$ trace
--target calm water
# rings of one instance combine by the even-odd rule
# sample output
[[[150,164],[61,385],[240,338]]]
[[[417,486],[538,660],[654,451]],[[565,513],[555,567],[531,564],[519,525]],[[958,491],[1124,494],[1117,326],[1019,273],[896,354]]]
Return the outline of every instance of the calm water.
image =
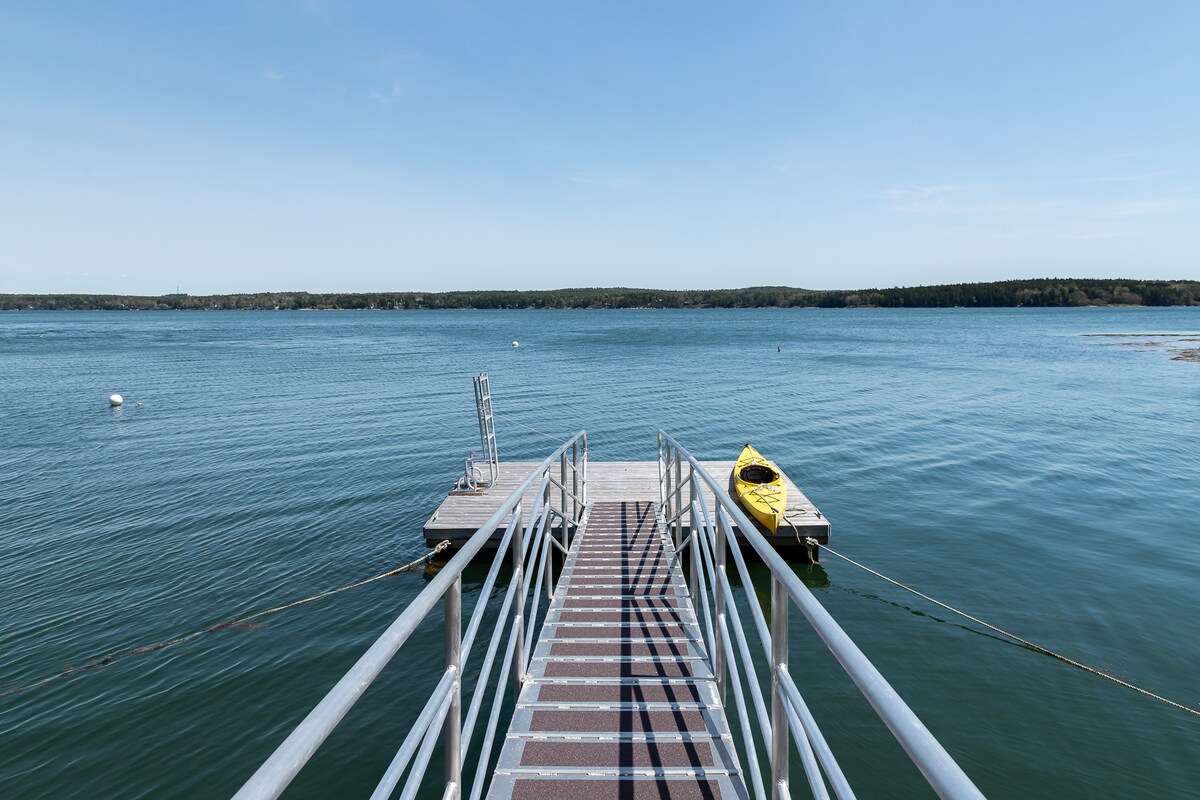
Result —
[[[1200,705],[1200,421],[1200,364],[1172,362],[1161,347],[1136,348],[1081,333],[1200,332],[1200,309],[595,312],[8,314],[0,324],[0,688],[120,649],[152,642],[379,572],[423,553],[420,529],[474,444],[470,374],[490,369],[504,458],[541,459],[554,445],[514,421],[560,437],[587,427],[594,459],[653,459],[655,428],[671,430],[700,458],[730,459],[750,440],[775,458],[832,520],[834,547],[996,624],[1191,705]],[[218,797],[230,795],[423,585],[425,576],[409,574],[276,616],[260,631],[226,631],[0,700],[0,795],[7,798]],[[994,638],[846,564],[804,572],[819,597],[987,794],[1019,798],[1195,796],[1200,782],[1200,719]],[[421,633],[287,796],[318,797],[370,791],[439,670],[440,634]],[[861,796],[928,796],[919,775],[796,613],[793,618],[793,671]],[[104,399],[118,390],[130,405],[113,412]]]

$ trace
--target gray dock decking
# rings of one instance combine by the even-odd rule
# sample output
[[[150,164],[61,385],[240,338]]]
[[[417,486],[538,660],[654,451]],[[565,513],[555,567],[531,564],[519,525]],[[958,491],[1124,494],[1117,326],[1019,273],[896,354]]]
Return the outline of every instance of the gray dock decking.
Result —
[[[467,540],[485,523],[501,502],[515,490],[522,479],[538,466],[535,462],[506,462],[500,464],[499,481],[487,491],[470,494],[449,494],[425,524],[423,530],[427,545],[431,546],[448,539],[453,547]],[[658,462],[605,462],[589,461],[587,468],[587,498],[589,503],[624,502],[659,503]],[[802,536],[815,538],[821,544],[827,543],[831,524],[800,489],[785,475],[787,491],[787,514]],[[735,461],[706,461],[701,464],[714,476],[730,476]],[[779,537],[778,549],[804,549],[789,529],[787,534]],[[533,508],[535,500],[536,487],[527,491],[522,500],[525,509]],[[558,489],[552,489],[552,495],[557,506]],[[732,532],[736,538],[739,533],[735,524]],[[709,510],[716,506],[709,497]],[[499,540],[499,532],[493,538]]]
[[[641,499],[625,501],[596,498],[570,547],[544,623],[488,795],[493,800],[697,800],[748,797],[730,731],[680,564],[672,562],[674,545],[658,524],[657,503]]]

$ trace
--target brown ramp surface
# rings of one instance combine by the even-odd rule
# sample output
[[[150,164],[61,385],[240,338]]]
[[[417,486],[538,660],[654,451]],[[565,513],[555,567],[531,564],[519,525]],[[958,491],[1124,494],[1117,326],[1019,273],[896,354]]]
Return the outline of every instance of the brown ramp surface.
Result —
[[[656,504],[640,500],[593,503],[570,549],[543,626],[488,795],[497,800],[709,800],[748,797],[686,582],[669,537],[662,530]]]

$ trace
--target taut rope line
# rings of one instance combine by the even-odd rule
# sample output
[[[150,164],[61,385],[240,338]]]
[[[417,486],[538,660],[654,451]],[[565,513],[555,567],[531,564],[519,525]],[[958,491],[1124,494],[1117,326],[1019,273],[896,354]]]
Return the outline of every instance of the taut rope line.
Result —
[[[557,437],[550,435],[530,426],[507,414],[493,411],[493,416],[500,418],[513,423],[550,440],[559,443],[564,441],[567,437]]]
[[[866,566],[824,545],[809,537],[804,540],[805,545],[818,547],[894,585],[949,611],[1036,651],[1062,661],[1070,665],[1162,702],[1177,709],[1200,716],[1200,710],[1174,701],[1034,643],[997,627],[935,599]]]
[[[450,541],[444,540],[436,545],[430,552],[407,564],[372,577],[279,606],[232,619],[161,642],[136,647],[103,656],[78,666],[68,666],[56,673],[25,684],[14,686],[0,692],[0,698],[6,697],[36,688],[70,675],[98,669],[128,657],[158,651],[190,640],[207,633],[217,632],[232,627],[248,623],[253,620],[368,584],[410,570],[427,561],[450,546]]]

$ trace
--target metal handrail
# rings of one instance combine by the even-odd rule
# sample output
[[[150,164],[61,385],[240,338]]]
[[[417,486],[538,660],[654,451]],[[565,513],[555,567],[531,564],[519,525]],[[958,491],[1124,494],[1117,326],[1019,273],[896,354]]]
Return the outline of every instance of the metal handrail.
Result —
[[[566,496],[579,503],[583,502],[579,497],[557,480],[551,476],[549,479],[549,483],[566,493]]]
[[[277,798],[444,596],[445,606],[446,669],[371,797],[389,798],[407,770],[402,799],[415,796],[440,735],[446,769],[444,797],[455,800],[463,794],[462,769],[504,631],[509,634],[483,742],[470,797],[479,798],[511,667],[516,669],[514,692],[519,693],[527,672],[528,655],[526,623],[535,624],[541,576],[550,582],[551,549],[544,544],[551,510],[563,518],[563,537],[567,534],[567,520],[577,527],[586,509],[587,434],[582,431],[562,444],[524,479],[438,573],[239,790],[234,800]],[[501,564],[507,556],[512,560],[513,574],[479,674],[464,731],[461,701],[467,662]],[[461,612],[462,572],[503,523],[507,525],[463,638]],[[560,509],[550,509],[549,471],[557,460],[562,475],[569,463],[579,477],[580,488],[574,495],[575,505],[568,513],[565,492]],[[540,478],[538,496],[525,527],[521,526],[522,496]],[[534,573],[533,595],[527,612],[527,596]]]
[[[817,796],[823,796],[826,778],[839,798],[854,797],[788,671],[787,610],[794,602],[939,796],[956,800],[983,797],[975,785],[758,530],[716,479],[668,433],[658,432],[659,496],[664,519],[671,513],[677,543],[682,537],[684,515],[689,516],[690,535],[700,534],[699,558],[692,557],[691,591],[696,596],[698,568],[709,576],[700,586],[712,587],[717,619],[708,643],[719,688],[724,689],[726,669],[730,675],[754,789],[761,787],[753,730],[748,718],[752,706],[759,716],[759,735],[769,750],[773,799],[789,797],[788,776],[789,730],[793,737],[810,784]],[[738,661],[746,668],[746,682],[757,683],[743,628],[737,616],[724,558],[732,521],[771,573],[771,616],[769,633],[736,541],[729,544],[751,600],[750,606],[771,670],[771,710],[764,721],[761,703],[746,703]],[[698,494],[697,476],[712,497],[716,511],[715,525],[707,513],[708,505]],[[683,497],[683,465],[687,463],[690,486],[686,503]],[[734,615],[731,627],[725,613]],[[732,627],[737,648],[729,636]]]

